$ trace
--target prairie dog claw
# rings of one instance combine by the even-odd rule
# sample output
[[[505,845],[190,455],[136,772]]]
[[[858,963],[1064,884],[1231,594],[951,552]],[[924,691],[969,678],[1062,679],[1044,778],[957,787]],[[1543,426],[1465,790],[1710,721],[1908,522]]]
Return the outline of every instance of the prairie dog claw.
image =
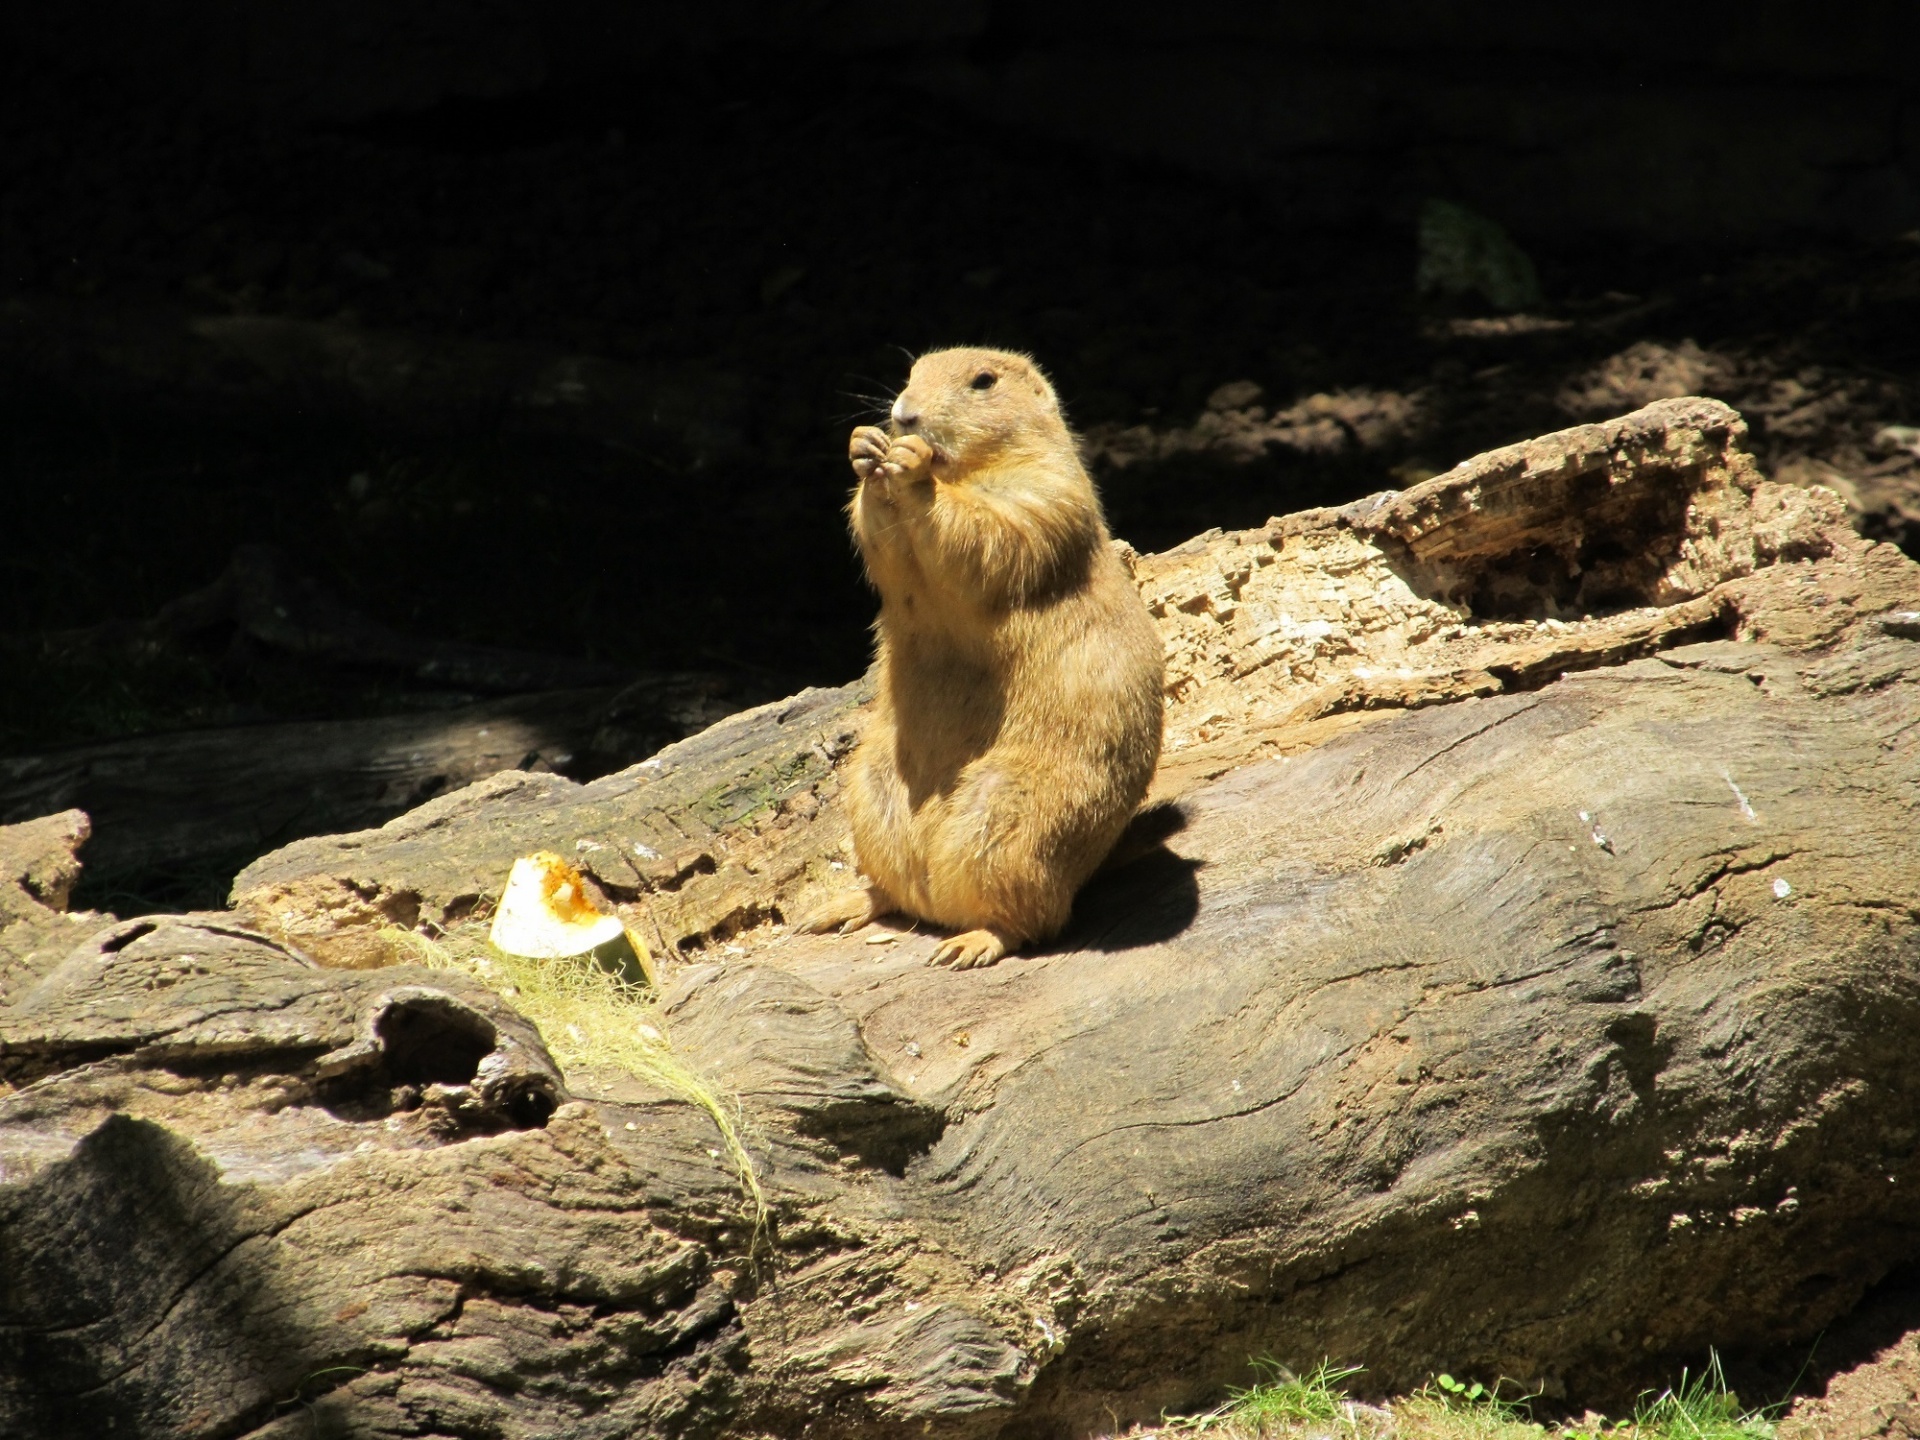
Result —
[[[929,963],[948,966],[957,970],[986,967],[994,964],[1008,953],[1011,947],[1006,939],[992,930],[982,928],[961,933],[943,940],[930,957]]]

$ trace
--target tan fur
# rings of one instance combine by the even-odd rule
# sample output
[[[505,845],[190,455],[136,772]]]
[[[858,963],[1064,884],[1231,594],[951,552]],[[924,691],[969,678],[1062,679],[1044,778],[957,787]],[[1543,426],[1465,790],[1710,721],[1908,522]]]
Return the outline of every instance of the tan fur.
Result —
[[[1075,894],[1112,847],[1148,788],[1162,743],[1162,640],[1110,541],[1098,500],[1049,382],[1027,357],[996,351],[955,348],[921,356],[894,406],[892,425],[855,430],[849,452],[859,484],[849,508],[852,529],[881,602],[877,633],[878,689],[865,732],[850,765],[846,795],[858,863],[873,885],[833,901],[802,924],[804,928],[852,927],[895,910],[965,932],[945,941],[933,958],[962,967],[983,964],[1063,928]]]

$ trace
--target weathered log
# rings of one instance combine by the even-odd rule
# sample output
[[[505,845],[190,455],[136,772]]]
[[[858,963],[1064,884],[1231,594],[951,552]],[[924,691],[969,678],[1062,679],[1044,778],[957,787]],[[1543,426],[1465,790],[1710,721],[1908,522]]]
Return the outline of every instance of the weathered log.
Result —
[[[712,459],[746,454],[747,388],[738,378],[698,366],[637,365],[538,345],[421,336],[336,322],[269,316],[195,315],[172,306],[123,311],[15,296],[0,317],[0,368],[79,388],[143,398],[162,392],[175,404],[226,416],[241,408],[271,414],[373,416],[390,427],[444,433],[454,424],[483,425],[491,432],[576,435],[600,443],[641,447],[667,440],[691,455]]]
[[[71,810],[22,823],[0,827],[0,1007],[9,1003],[23,978],[29,981],[62,959],[77,941],[112,917],[68,908],[81,869],[77,853],[92,832],[88,816],[79,810]]]
[[[751,692],[716,675],[691,673],[649,676],[624,687],[532,694],[397,716],[233,726],[132,737],[32,755],[0,758],[0,821],[27,819],[65,807],[83,807],[96,826],[87,861],[109,890],[118,880],[153,887],[158,876],[196,876],[294,838],[380,822],[436,796],[509,768],[592,771],[629,761],[735,710]]]
[[[225,571],[209,584],[166,605],[152,621],[128,629],[141,638],[188,635],[224,622],[257,643],[295,655],[396,672],[422,684],[492,693],[514,693],[589,687],[626,681],[634,678],[619,667],[595,661],[421,637],[394,629],[348,606],[312,576],[301,572],[281,550],[263,543],[237,546]]]
[[[1082,1434],[1214,1398],[1254,1354],[1364,1362],[1373,1386],[1416,1384],[1434,1369],[1518,1378],[1576,1402],[1616,1400],[1681,1358],[1808,1337],[1920,1246],[1920,1089],[1912,1038],[1920,1013],[1920,567],[1849,532],[1834,498],[1761,481],[1724,406],[1682,400],[1484,456],[1415,489],[1138,559],[1135,572],[1169,639],[1169,740],[1157,820],[1081,897],[1070,931],[1048,950],[963,974],[928,967],[929,934],[796,937],[780,922],[827,886],[850,883],[834,777],[859,724],[859,686],[750,710],[604,781],[500,775],[370,832],[296,842],[238,877],[233,922],[170,921],[122,948],[110,930],[55,969],[18,963],[0,1050],[22,1086],[0,1102],[0,1242],[33,1264],[0,1268],[0,1320],[36,1360],[0,1387],[0,1422],[36,1434],[360,1434]],[[342,1035],[379,1035],[379,996],[446,977],[314,970],[299,955],[362,968],[397,958],[386,928],[477,925],[514,854],[566,849],[668,960],[663,1022],[684,1058],[739,1098],[776,1218],[772,1247],[757,1250],[704,1117],[626,1077],[585,1071],[544,1125],[414,1126],[391,1062],[364,1061],[354,1107],[328,1108],[317,1087]],[[288,994],[338,997],[327,1030],[286,1011]],[[74,1008],[79,980],[127,1003]]]
[[[0,825],[42,816],[65,807],[84,808],[97,831],[88,856],[96,896],[130,885],[136,894],[202,893],[224,881],[236,864],[298,837],[375,825],[442,793],[511,767],[594,775],[622,767],[771,694],[760,682],[705,672],[632,673],[598,662],[412,636],[358,613],[268,545],[239,546],[223,574],[138,623],[115,622],[58,637],[59,645],[110,661],[224,628],[236,638],[308,660],[403,676],[433,708],[397,715],[208,727],[71,746],[47,753],[0,757]],[[510,696],[473,704],[471,691]]]

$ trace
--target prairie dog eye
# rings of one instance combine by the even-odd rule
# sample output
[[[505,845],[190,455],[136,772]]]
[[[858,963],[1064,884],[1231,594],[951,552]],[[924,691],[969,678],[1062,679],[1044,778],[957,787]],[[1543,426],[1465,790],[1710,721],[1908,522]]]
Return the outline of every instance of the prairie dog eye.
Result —
[[[984,391],[991,388],[996,382],[998,377],[992,371],[982,371],[975,375],[970,383],[970,387],[977,391]]]

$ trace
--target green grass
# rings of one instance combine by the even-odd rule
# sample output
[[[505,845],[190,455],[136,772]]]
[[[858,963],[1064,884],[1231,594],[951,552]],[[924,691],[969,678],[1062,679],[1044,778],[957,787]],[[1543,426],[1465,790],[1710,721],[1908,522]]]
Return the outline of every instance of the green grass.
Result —
[[[1396,1432],[1429,1440],[1538,1440],[1549,1432],[1532,1418],[1529,1406],[1532,1396],[1524,1395],[1508,1400],[1499,1393],[1506,1382],[1497,1380],[1491,1387],[1477,1381],[1460,1381],[1443,1371],[1415,1393],[1395,1403]]]
[[[1204,1414],[1170,1421],[1165,1428],[1184,1432],[1220,1431],[1237,1434],[1268,1435],[1308,1426],[1350,1428],[1356,1411],[1346,1395],[1345,1383],[1361,1372],[1361,1367],[1338,1367],[1325,1360],[1305,1374],[1296,1374],[1268,1357],[1253,1360],[1254,1368],[1270,1377],[1245,1388],[1231,1389],[1227,1403]]]
[[[1268,1371],[1273,1378],[1232,1394],[1232,1410],[1239,1423],[1265,1430],[1296,1424],[1336,1422],[1345,1416],[1345,1383],[1360,1372],[1360,1367],[1336,1367],[1324,1360],[1306,1375],[1296,1376],[1269,1359],[1257,1366]]]
[[[769,1209],[753,1163],[744,1143],[737,1106],[721,1097],[675,1053],[650,991],[602,968],[590,955],[550,961],[511,956],[478,939],[450,936],[437,942],[408,929],[390,928],[382,932],[400,951],[427,968],[462,971],[497,992],[537,1026],[551,1054],[564,1072],[583,1067],[616,1067],[706,1112],[719,1132],[725,1153],[751,1206],[755,1241],[766,1233]]]
[[[1683,1369],[1680,1384],[1638,1404],[1630,1428],[1635,1440],[1773,1440],[1775,1429],[1772,1416],[1778,1407],[1747,1411],[1726,1384],[1718,1354],[1710,1351],[1707,1367],[1695,1376]]]
[[[1518,1389],[1506,1380],[1488,1385],[1439,1373],[1417,1391],[1381,1405],[1360,1404],[1349,1397],[1346,1386],[1362,1368],[1338,1366],[1327,1360],[1299,1375],[1267,1358],[1252,1362],[1263,1377],[1250,1387],[1231,1390],[1225,1404],[1199,1415],[1169,1419],[1159,1429],[1167,1433],[1207,1432],[1227,1440],[1285,1437],[1325,1440],[1775,1440],[1772,1410],[1749,1411],[1728,1387],[1717,1354],[1710,1352],[1707,1366],[1697,1374],[1683,1370],[1678,1386],[1642,1396],[1631,1418],[1587,1426],[1547,1426],[1532,1418],[1530,1394],[1504,1398],[1500,1391]]]

